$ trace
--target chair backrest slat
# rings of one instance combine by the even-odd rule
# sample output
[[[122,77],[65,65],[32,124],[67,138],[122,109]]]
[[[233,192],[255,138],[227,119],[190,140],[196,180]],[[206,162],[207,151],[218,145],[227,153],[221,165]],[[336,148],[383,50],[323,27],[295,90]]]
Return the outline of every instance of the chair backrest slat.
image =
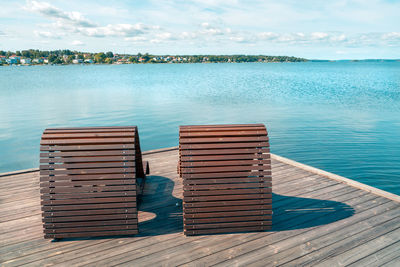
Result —
[[[40,151],[40,187],[44,232],[45,238],[67,238],[118,235],[132,235],[138,233],[137,202],[141,189],[138,185],[138,179],[145,179],[145,174],[142,161],[137,127],[100,127],[60,128],[46,129],[42,135]],[[140,181],[141,186],[145,183]]]
[[[181,126],[179,137],[179,160],[178,171],[183,181],[183,205],[184,233],[188,235],[209,234],[231,232],[263,231],[269,229],[271,225],[272,208],[271,204],[272,200],[271,165],[269,150],[269,141],[267,131],[263,124],[249,124],[243,125],[237,124],[235,125],[221,125]]]

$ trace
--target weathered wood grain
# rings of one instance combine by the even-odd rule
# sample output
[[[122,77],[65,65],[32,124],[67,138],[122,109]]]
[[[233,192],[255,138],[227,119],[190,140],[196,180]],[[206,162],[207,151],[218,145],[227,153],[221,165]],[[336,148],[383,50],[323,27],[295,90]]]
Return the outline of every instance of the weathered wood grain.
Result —
[[[398,266],[400,261],[400,203],[368,192],[277,160],[272,157],[272,207],[274,212],[272,222],[272,230],[265,232],[232,234],[203,235],[192,237],[183,236],[182,211],[183,184],[176,173],[178,158],[176,150],[146,154],[143,159],[151,161],[152,173],[148,178],[138,215],[140,232],[137,236],[124,238],[120,237],[100,238],[70,239],[59,242],[53,242],[43,239],[40,205],[39,178],[38,172],[11,175],[0,177],[0,266],[18,266],[22,265],[37,266],[51,265],[70,266],[128,265],[133,266],[175,266],[179,265],[202,266],[217,264],[224,265],[254,266],[279,265],[328,265],[349,264],[353,266]],[[111,178],[105,181],[113,183]],[[237,202],[239,206],[246,203]]]

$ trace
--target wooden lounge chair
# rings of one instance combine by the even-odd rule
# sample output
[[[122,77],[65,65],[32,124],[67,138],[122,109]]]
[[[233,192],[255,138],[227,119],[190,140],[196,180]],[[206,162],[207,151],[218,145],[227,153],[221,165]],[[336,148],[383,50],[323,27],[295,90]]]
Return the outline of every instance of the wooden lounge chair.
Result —
[[[271,199],[271,166],[267,130],[263,124],[252,124],[248,125],[216,125],[194,126],[181,126],[179,134],[179,158],[178,171],[183,181],[183,209],[184,235],[192,235],[237,232],[262,231],[270,228],[272,212]]]
[[[44,238],[64,238],[121,235],[132,235],[138,233],[138,220],[137,209],[138,197],[142,192],[146,175],[149,171],[147,162],[142,163],[142,159],[137,126],[131,127],[98,127],[46,129],[42,135],[40,152],[40,188],[44,230]]]

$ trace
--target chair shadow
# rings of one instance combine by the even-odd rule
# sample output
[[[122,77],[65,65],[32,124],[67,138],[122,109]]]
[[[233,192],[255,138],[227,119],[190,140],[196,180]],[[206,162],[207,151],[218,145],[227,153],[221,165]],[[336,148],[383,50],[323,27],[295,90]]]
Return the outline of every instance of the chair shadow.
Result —
[[[354,209],[350,206],[344,203],[336,201],[319,199],[286,196],[273,193],[272,198],[273,215],[272,220],[272,227],[270,231],[281,231],[308,228],[331,223],[350,217],[355,213]],[[183,232],[182,205],[182,199],[174,197],[172,193],[174,188],[175,183],[169,178],[161,176],[149,176],[146,182],[145,190],[141,205],[139,207],[139,211],[154,214],[153,218],[141,222],[139,215],[139,236],[162,235],[172,233]]]
[[[182,200],[173,196],[173,192],[175,185],[174,181],[169,178],[162,176],[147,176],[144,191],[139,204],[139,234],[135,236],[148,236],[161,235],[180,232],[183,232],[183,223]]]
[[[272,193],[272,200],[273,213],[272,220],[272,227],[271,231],[281,231],[299,229],[308,228],[332,223],[352,216],[355,212],[353,208],[345,203],[329,200],[315,199],[281,195]]]

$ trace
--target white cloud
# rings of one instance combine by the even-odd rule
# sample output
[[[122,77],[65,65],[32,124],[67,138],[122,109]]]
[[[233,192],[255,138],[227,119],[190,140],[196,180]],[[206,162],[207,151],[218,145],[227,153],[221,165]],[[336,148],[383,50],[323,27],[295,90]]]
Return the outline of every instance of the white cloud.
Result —
[[[57,39],[61,39],[62,34],[58,33],[56,33],[45,31],[39,31],[35,30],[34,32],[35,36],[42,38]]]
[[[193,32],[182,32],[180,36],[183,39],[195,39],[197,36],[197,34]]]
[[[400,42],[400,32],[389,32],[391,33],[386,33],[382,35],[382,39],[387,40],[399,40]]]
[[[84,17],[81,13],[77,12],[65,12],[57,8],[46,2],[28,1],[24,9],[31,11],[39,13],[43,15],[51,18],[60,20],[82,27],[95,27],[96,25]]]
[[[208,47],[227,47],[245,43],[249,45],[257,45],[262,52],[269,47],[278,47],[282,49],[290,47],[303,50],[300,46],[317,47],[337,47],[331,52],[346,50],[346,47],[400,46],[400,33],[394,28],[384,27],[388,32],[377,31],[360,33],[359,29],[348,27],[348,21],[356,23],[359,17],[350,17],[345,14],[340,14],[335,11],[343,8],[349,3],[315,3],[308,8],[304,10],[286,1],[280,2],[275,2],[256,0],[250,6],[242,4],[240,1],[232,0],[228,6],[223,0],[205,2],[198,0],[187,1],[179,4],[175,1],[153,2],[148,11],[139,7],[129,10],[129,6],[136,4],[122,5],[115,4],[114,11],[108,13],[105,7],[97,13],[96,8],[90,9],[93,3],[86,3],[78,7],[91,13],[87,15],[76,11],[65,11],[49,3],[38,0],[26,2],[25,10],[39,14],[51,20],[51,24],[42,24],[41,29],[33,31],[35,35],[41,38],[56,39],[67,36],[72,40],[82,38],[80,36],[102,38],[116,38],[109,42],[121,40],[135,43],[161,45],[174,44],[170,47],[199,47],[206,43]],[[335,22],[343,20],[343,25],[327,23],[327,16],[336,18]],[[95,15],[103,20],[94,22],[86,16]],[[138,17],[143,18],[145,23],[136,23],[131,21]],[[332,10],[333,14],[323,15],[326,9]],[[148,24],[150,20],[163,27]],[[85,38],[85,42],[90,43],[89,38]],[[364,4],[358,1],[355,6]],[[117,12],[117,10],[126,10],[127,12]],[[105,19],[111,19],[111,24]],[[306,0],[305,7],[309,4]],[[293,33],[286,30],[292,29]]]
[[[329,36],[329,34],[324,32],[314,32],[312,33],[311,34],[311,39],[319,40],[323,40],[328,38]]]
[[[202,28],[199,32],[200,34],[209,35],[223,35],[225,32],[221,29],[219,27],[213,26],[208,22],[204,22],[200,24]],[[229,30],[230,32],[230,29]]]
[[[83,46],[84,44],[84,43],[78,40],[74,40],[71,44],[75,46]]]
[[[78,32],[86,36],[95,37],[110,37],[108,36],[114,37],[118,36],[127,37],[131,37],[142,34],[147,30],[149,29],[148,27],[140,23],[136,23],[138,24],[110,24],[106,26],[102,27],[83,28],[79,27],[75,29],[77,33]]]
[[[146,41],[147,39],[146,37],[140,36],[136,36],[134,37],[128,37],[123,40],[127,41],[140,42]]]
[[[176,36],[175,36],[169,32],[162,32],[164,33],[156,34],[157,39],[158,38],[164,40],[177,40]]]
[[[241,36],[236,36],[228,38],[232,41],[241,43],[246,42],[248,41],[243,37]]]
[[[90,37],[132,37],[154,31],[160,30],[160,27],[156,25],[152,26],[146,25],[142,23],[130,24],[109,24],[105,26],[101,26],[85,18],[81,13],[73,11],[74,12],[66,12],[46,2],[28,1],[26,6],[24,8],[29,11],[38,13],[51,19],[55,20],[50,26],[57,30],[60,30],[71,33],[76,33]],[[51,37],[46,32],[42,32],[42,36]],[[48,28],[50,25],[41,25]]]
[[[258,38],[262,40],[272,40],[277,38],[280,36],[276,33],[270,32],[262,32],[257,34]]]

